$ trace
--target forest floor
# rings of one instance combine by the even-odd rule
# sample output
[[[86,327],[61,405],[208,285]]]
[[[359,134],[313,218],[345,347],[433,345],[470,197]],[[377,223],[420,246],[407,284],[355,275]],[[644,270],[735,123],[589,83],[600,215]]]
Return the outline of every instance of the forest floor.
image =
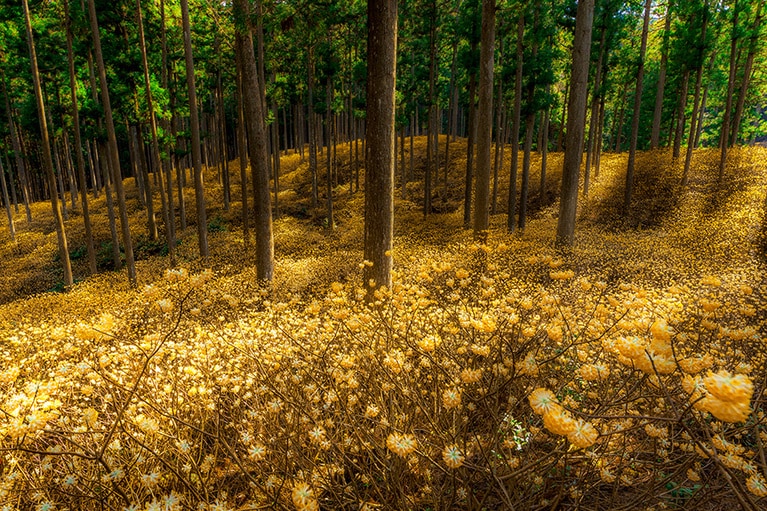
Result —
[[[395,201],[395,285],[371,308],[361,302],[364,193],[350,191],[355,169],[347,144],[339,146],[334,230],[326,228],[324,155],[320,157],[320,205],[312,211],[309,165],[296,154],[283,156],[275,234],[275,281],[270,290],[256,283],[252,240],[243,240],[238,163],[230,162],[233,201],[226,211],[216,169],[206,169],[210,259],[204,263],[197,258],[193,188],[186,188],[188,228],[179,234],[179,267],[169,273],[164,244],[149,239],[133,179],[125,180],[140,286],[131,290],[124,271],[112,271],[105,197],[90,201],[102,273],[88,278],[81,214],[70,211],[67,230],[77,284],[63,294],[50,204],[32,204],[33,222],[27,226],[23,210],[16,214],[17,242],[10,242],[6,223],[0,224],[0,348],[3,358],[0,397],[0,504],[22,509],[51,504],[57,509],[131,508],[148,509],[255,509],[263,506],[281,509],[583,509],[764,508],[766,502],[767,274],[767,148],[733,149],[723,185],[717,185],[717,150],[695,151],[689,186],[680,188],[681,168],[665,150],[638,154],[634,203],[628,215],[621,216],[626,154],[604,154],[588,198],[581,198],[574,248],[554,250],[562,154],[550,153],[545,195],[540,194],[539,154],[531,160],[529,223],[524,231],[507,234],[505,213],[492,216],[488,243],[479,247],[462,224],[466,140],[452,143],[447,189],[442,175],[434,182],[433,213],[424,218],[422,208],[425,137],[415,139],[414,176]],[[507,210],[509,150],[499,173],[498,213]],[[554,403],[542,407],[535,397],[550,389]]]

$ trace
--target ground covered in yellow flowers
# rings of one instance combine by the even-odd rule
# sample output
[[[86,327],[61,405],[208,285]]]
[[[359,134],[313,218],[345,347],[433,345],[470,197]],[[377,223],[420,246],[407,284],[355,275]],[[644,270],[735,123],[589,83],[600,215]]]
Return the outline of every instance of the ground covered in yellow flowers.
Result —
[[[36,204],[31,227],[18,214],[19,242],[10,243],[6,224],[0,228],[4,280],[0,310],[0,509],[246,510],[501,509],[764,509],[767,505],[767,357],[765,251],[765,149],[734,150],[724,185],[716,186],[716,153],[696,151],[690,187],[677,186],[681,171],[663,152],[640,154],[636,199],[628,218],[619,215],[626,155],[603,155],[601,173],[581,205],[575,248],[561,253],[553,249],[557,204],[532,192],[533,217],[524,233],[506,234],[504,215],[495,216],[487,244],[478,246],[461,226],[461,158],[451,160],[451,184],[434,199],[446,212],[424,218],[415,200],[420,195],[418,167],[396,209],[395,284],[370,307],[362,299],[362,193],[350,193],[351,161],[339,168],[334,232],[313,217],[307,196],[308,170],[295,154],[283,158],[282,216],[275,222],[277,277],[272,289],[257,285],[249,245],[242,235],[237,201],[223,211],[213,168],[209,172],[212,259],[205,265],[195,259],[194,227],[182,234],[180,266],[168,271],[166,257],[149,255],[138,262],[139,290],[130,290],[123,272],[107,272],[84,280],[67,293],[22,294],[56,285],[55,241],[48,205]],[[556,190],[562,155],[552,155],[547,188]],[[82,240],[78,215],[69,220],[73,251]],[[146,214],[132,202],[134,232],[141,232]]]

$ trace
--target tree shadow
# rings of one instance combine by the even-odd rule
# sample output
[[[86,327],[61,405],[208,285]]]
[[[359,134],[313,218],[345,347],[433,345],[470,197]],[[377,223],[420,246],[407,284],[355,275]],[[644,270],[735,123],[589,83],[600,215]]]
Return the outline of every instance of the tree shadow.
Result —
[[[660,227],[677,209],[683,194],[681,183],[683,161],[673,161],[667,151],[648,151],[637,154],[632,199],[628,211],[624,210],[625,181],[627,161],[624,155],[603,155],[603,165],[623,167],[620,171],[610,172],[603,172],[593,185],[591,199],[581,210],[581,219],[601,225],[609,229],[654,229]]]

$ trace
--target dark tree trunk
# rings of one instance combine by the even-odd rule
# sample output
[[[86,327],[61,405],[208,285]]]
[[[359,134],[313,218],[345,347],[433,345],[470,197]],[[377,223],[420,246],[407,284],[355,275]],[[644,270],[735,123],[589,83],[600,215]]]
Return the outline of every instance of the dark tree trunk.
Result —
[[[514,232],[516,225],[515,219],[517,200],[517,185],[519,142],[521,115],[522,75],[523,68],[524,45],[524,13],[520,11],[517,27],[516,66],[515,81],[514,106],[511,135],[511,156],[510,179],[508,202],[507,225],[508,232]]]
[[[474,220],[473,226],[474,238],[482,241],[486,240],[489,223],[489,204],[492,128],[494,56],[495,42],[495,0],[482,0],[482,21],[480,55],[479,92],[479,123],[477,127],[477,169]]]
[[[38,120],[40,125],[41,141],[43,156],[43,165],[50,192],[50,197],[57,235],[59,254],[63,270],[63,280],[65,288],[72,287],[73,279],[65,229],[56,191],[56,185],[53,173],[53,165],[49,140],[45,106],[43,100],[42,88],[38,70],[37,59],[33,37],[30,14],[27,0],[21,0],[25,17],[27,38],[31,64],[31,69],[38,112]]]
[[[624,215],[628,215],[633,193],[635,163],[639,130],[641,100],[643,87],[644,65],[648,34],[651,6],[652,0],[646,0],[643,22],[643,26],[636,82],[632,119],[630,145],[627,168],[623,208]]]
[[[574,239],[580,165],[583,154],[583,131],[587,98],[591,37],[594,9],[594,0],[581,0],[578,4],[573,50],[573,57],[570,100],[568,106],[568,115],[563,173],[556,241],[557,247],[572,246]]]
[[[76,156],[77,173],[79,184],[79,190],[85,230],[87,255],[91,274],[95,274],[97,270],[95,249],[92,230],[87,193],[87,185],[85,173],[85,165],[83,156],[78,103],[76,92],[77,90],[75,74],[73,47],[73,37],[71,27],[71,21],[68,6],[65,1],[67,50],[70,87],[71,111],[74,127],[75,145],[74,149]]]
[[[665,18],[661,60],[655,101],[651,137],[650,149],[657,149],[659,145],[660,129],[661,120],[667,69],[668,59],[670,30],[672,17],[671,11],[672,1],[669,0]]]
[[[190,111],[192,162],[194,170],[194,179],[196,203],[197,227],[200,257],[206,259],[209,255],[207,236],[207,224],[201,158],[200,127],[198,113],[194,68],[191,40],[191,31],[189,13],[188,0],[181,0],[182,20],[184,39],[184,47],[189,109]]]
[[[274,251],[269,183],[269,175],[266,132],[254,52],[251,29],[247,22],[249,9],[247,0],[236,0],[234,5],[238,26],[236,37],[242,39],[238,46],[242,52],[240,59],[243,71],[242,82],[243,90],[249,90],[250,94],[243,94],[245,115],[247,125],[249,156],[252,173],[256,214],[255,223],[257,276],[258,280],[271,282],[273,278]]]
[[[111,163],[112,179],[117,195],[122,235],[123,246],[125,254],[129,283],[133,288],[137,285],[135,264],[130,229],[125,201],[125,195],[120,168],[118,149],[110,101],[105,67],[101,47],[99,31],[95,8],[94,0],[89,0],[89,10],[95,57],[101,86],[102,106],[104,110],[109,146],[109,152]]]
[[[367,118],[365,163],[366,167],[364,244],[364,258],[371,263],[364,268],[364,285],[367,291],[367,302],[376,300],[375,291],[383,286],[391,290],[393,223],[394,150],[394,125],[396,69],[397,0],[368,0],[368,43]]]

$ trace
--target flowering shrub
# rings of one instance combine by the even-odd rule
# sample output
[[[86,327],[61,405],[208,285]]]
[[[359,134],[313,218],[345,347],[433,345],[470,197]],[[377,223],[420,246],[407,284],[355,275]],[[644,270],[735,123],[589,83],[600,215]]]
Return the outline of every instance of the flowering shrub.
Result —
[[[645,234],[591,233],[574,253],[553,253],[542,240],[552,225],[542,218],[519,239],[492,230],[488,245],[476,245],[464,236],[429,245],[433,224],[400,237],[393,287],[378,291],[375,303],[365,304],[360,270],[350,263],[345,278],[338,278],[319,256],[281,260],[274,290],[252,285],[251,269],[174,269],[135,292],[121,290],[105,299],[110,275],[99,276],[65,296],[35,298],[0,308],[4,368],[0,376],[0,509],[127,509],[131,510],[230,509],[498,509],[550,507],[595,509],[684,507],[710,500],[757,510],[767,503],[765,308],[759,261],[748,258],[747,244],[724,256],[679,255],[676,238],[659,247],[631,245]],[[725,229],[760,198],[745,194],[734,214],[717,220]],[[39,324],[22,311],[52,311],[62,314]],[[639,250],[655,255],[654,266],[625,254]],[[684,241],[689,216],[672,225]]]

